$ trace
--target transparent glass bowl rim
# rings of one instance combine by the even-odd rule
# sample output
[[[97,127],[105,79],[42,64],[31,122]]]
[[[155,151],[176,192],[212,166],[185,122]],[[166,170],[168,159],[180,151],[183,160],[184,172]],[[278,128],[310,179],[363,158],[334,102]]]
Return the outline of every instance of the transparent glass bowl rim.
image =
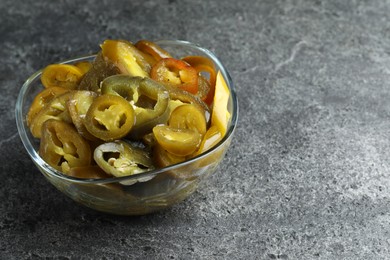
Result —
[[[177,40],[159,40],[154,42],[160,45],[169,45],[171,46],[178,45],[196,49],[200,51],[207,56],[212,59],[215,64],[219,67],[221,72],[224,77],[229,88],[232,102],[232,110],[230,126],[229,126],[225,135],[216,145],[207,151],[197,156],[183,162],[139,174],[121,177],[117,177],[102,179],[84,179],[68,176],[53,168],[42,159],[34,148],[27,134],[28,129],[24,126],[25,119],[23,115],[23,106],[25,99],[25,95],[31,86],[31,83],[41,75],[42,69],[35,72],[25,81],[20,90],[17,99],[15,109],[15,115],[18,132],[23,144],[29,155],[45,172],[53,176],[70,182],[84,184],[104,184],[120,182],[124,181],[141,179],[155,176],[160,173],[176,169],[195,162],[204,158],[211,154],[220,147],[225,144],[234,133],[238,119],[238,102],[232,79],[227,70],[213,52],[198,45],[187,41]],[[92,59],[97,55],[88,55],[66,60],[58,63],[74,63],[81,60]]]

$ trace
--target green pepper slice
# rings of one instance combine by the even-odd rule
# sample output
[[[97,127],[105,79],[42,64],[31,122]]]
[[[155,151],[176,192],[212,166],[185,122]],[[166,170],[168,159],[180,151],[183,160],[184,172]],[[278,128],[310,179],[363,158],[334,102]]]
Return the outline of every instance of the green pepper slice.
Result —
[[[88,142],[81,137],[73,126],[65,122],[52,119],[48,119],[43,125],[42,130],[42,136],[39,150],[39,154],[45,162],[46,162],[54,168],[65,173],[69,172],[72,167],[90,166],[91,160],[91,151]]]
[[[108,174],[118,177],[133,175],[152,170],[154,169],[153,163],[150,155],[145,151],[139,148],[133,146],[123,141],[116,141],[114,142],[105,143],[97,147],[94,152],[94,159],[100,168]],[[131,183],[122,183],[125,184],[133,184]]]
[[[105,94],[98,97],[93,101],[86,114],[85,119],[85,127],[91,134],[100,139],[106,141],[111,141],[122,138],[128,134],[134,125],[134,111],[131,105],[122,97],[114,95]]]
[[[102,82],[101,90],[102,94],[107,94],[120,96],[124,98],[130,102],[134,100],[136,102],[138,99],[140,94],[138,89],[141,81],[144,78],[140,77],[133,77],[128,75],[121,74],[108,77]]]
[[[130,133],[130,137],[137,139],[142,138],[143,135],[150,133],[155,125],[163,123],[166,123],[169,117],[169,94],[164,86],[148,78],[133,77],[128,75],[115,75],[105,79],[102,83],[102,87],[101,90],[103,94],[109,94],[121,96],[129,101],[133,106],[136,118],[134,127]]]

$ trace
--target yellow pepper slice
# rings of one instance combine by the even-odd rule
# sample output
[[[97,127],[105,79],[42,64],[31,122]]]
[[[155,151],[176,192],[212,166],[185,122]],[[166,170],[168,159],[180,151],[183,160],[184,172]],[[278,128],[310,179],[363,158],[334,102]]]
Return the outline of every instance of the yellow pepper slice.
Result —
[[[196,156],[205,152],[215,146],[222,138],[223,137],[221,133],[217,127],[215,126],[211,126],[207,131],[204,136],[199,147],[199,148],[193,156]]]
[[[56,86],[61,87],[72,90],[77,88],[78,85],[82,78],[83,74],[82,70],[77,67],[73,65],[65,64],[53,64],[47,66],[43,71],[41,77],[41,81],[43,85],[47,88]]]
[[[205,134],[206,130],[206,121],[205,114],[193,104],[185,104],[178,107],[172,112],[168,122],[168,124],[170,127],[186,129],[194,130],[203,135]]]
[[[68,91],[55,97],[46,105],[37,114],[33,119],[29,127],[32,134],[35,138],[41,138],[41,134],[42,134],[41,130],[44,122],[50,119],[56,119],[54,120],[64,121],[68,123],[72,123],[72,120],[70,116],[66,105],[73,93],[72,91]]]
[[[105,40],[101,47],[103,56],[113,62],[119,69],[123,74],[128,74],[132,76],[149,77],[150,66],[143,57],[140,51],[128,42],[117,40]]]
[[[79,91],[74,91],[71,97],[68,101],[66,105],[71,118],[73,123],[77,130],[80,135],[88,140],[95,141],[98,139],[89,133],[85,126],[85,117],[87,113],[89,108],[93,102],[93,100],[97,97],[97,93],[92,91],[82,90],[77,90]]]
[[[66,89],[59,87],[50,87],[52,88],[47,88],[41,91],[34,99],[31,105],[26,119],[27,121],[27,125],[30,126],[33,120],[40,111],[54,98],[64,93],[70,91]]]
[[[165,125],[158,125],[153,128],[153,132],[156,140],[161,147],[170,153],[177,156],[186,156],[192,154],[197,148],[201,140],[201,135],[197,131],[188,129],[173,128]]]
[[[154,162],[157,166],[162,168],[185,161],[186,157],[184,156],[178,156],[170,153],[164,149],[161,145],[157,144],[153,146],[153,158]]]
[[[76,62],[75,66],[80,69],[83,74],[87,73],[92,67],[92,63],[88,61],[82,61],[77,63]]]
[[[231,115],[228,111],[227,106],[230,94],[229,90],[221,72],[220,71],[217,73],[215,91],[213,102],[211,120],[211,125],[217,126],[223,137],[226,133],[228,123]]]

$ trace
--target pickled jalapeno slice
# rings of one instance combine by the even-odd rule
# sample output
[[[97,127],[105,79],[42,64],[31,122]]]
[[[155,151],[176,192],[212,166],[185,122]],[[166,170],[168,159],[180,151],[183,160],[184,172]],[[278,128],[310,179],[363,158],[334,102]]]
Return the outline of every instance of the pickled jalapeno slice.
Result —
[[[123,74],[127,74],[133,76],[147,77],[151,69],[151,66],[144,57],[141,51],[136,48],[133,44],[127,41],[121,40],[105,40],[101,46],[102,50],[103,57],[109,60],[115,64]]]
[[[53,64],[47,66],[43,71],[41,77],[41,81],[43,85],[47,88],[52,87],[61,87],[69,89],[69,90],[73,90],[77,88],[78,84],[81,80],[83,75],[83,71],[77,67],[73,65],[67,64]]]
[[[153,146],[153,160],[156,165],[161,168],[165,167],[182,162],[186,160],[186,156],[178,156],[168,152],[162,146],[158,144],[157,144]]]
[[[102,82],[101,87],[101,94],[107,94],[120,96],[126,99],[127,101],[138,100],[139,94],[138,88],[140,83],[143,78],[141,77],[135,77],[122,74],[106,77]]]
[[[102,94],[111,94],[120,96],[126,99],[131,104],[134,109],[135,117],[135,124],[130,134],[132,138],[137,139],[143,138],[142,136],[151,132],[153,127],[158,124],[167,122],[169,115],[169,102],[170,100],[168,92],[164,86],[148,78],[133,77],[128,75],[117,75],[106,78],[102,83]]]
[[[30,126],[32,121],[35,117],[51,100],[60,95],[64,93],[69,91],[70,90],[64,88],[58,87],[51,87],[43,90],[35,97],[30,107],[29,111],[27,115],[27,125]]]
[[[92,67],[93,66],[91,62],[87,61],[80,61],[82,62],[78,62],[75,64],[73,65],[80,69],[83,74],[87,73]]]
[[[178,107],[174,110],[172,112],[169,119],[168,124],[171,127],[177,128],[194,130],[198,132],[199,134],[204,135],[207,128],[205,114],[199,109],[195,105],[189,104],[185,104]]]
[[[123,141],[117,141],[105,143],[97,147],[94,152],[94,159],[100,168],[104,170],[108,174],[118,177],[133,175],[139,173],[147,171],[154,169],[153,163],[150,155],[146,152]]]
[[[201,136],[198,132],[194,130],[188,129],[175,128],[164,125],[158,125],[153,128],[154,137],[160,146],[167,151],[172,154],[178,156],[186,156],[191,154],[196,151],[201,141]]]
[[[85,118],[85,124],[86,128],[91,134],[100,139],[106,141],[110,141],[122,138],[128,134],[133,126],[135,121],[134,112],[133,107],[122,97],[114,95],[105,94],[98,97],[94,100],[89,108]]]
[[[73,93],[72,91],[68,91],[54,98],[46,105],[44,107],[40,112],[38,112],[31,122],[30,126],[30,130],[33,136],[37,138],[41,138],[41,130],[44,122],[50,119],[54,119],[60,121],[64,121],[70,123],[72,122],[69,112],[66,105]]]
[[[67,108],[73,123],[80,135],[87,139],[95,142],[97,138],[87,131],[85,124],[85,120],[86,114],[93,101],[97,97],[97,93],[92,91],[82,90],[74,91],[73,94],[67,102]]]
[[[165,58],[154,64],[151,70],[151,78],[159,82],[175,86],[188,92],[194,94],[198,93],[198,73],[194,68],[184,61],[172,58]]]
[[[216,79],[216,75],[217,75],[214,63],[208,58],[203,56],[187,56],[181,59],[186,62],[192,66],[194,68],[195,68],[198,73],[204,73],[208,74],[208,84],[206,83],[209,88],[207,91],[205,87],[201,87],[203,93],[201,94],[202,100],[203,100],[209,105],[212,103],[214,95],[215,90]],[[202,76],[199,78],[201,78],[200,82],[201,84],[205,84],[204,80],[206,79]]]
[[[70,168],[77,167],[86,166],[90,165],[92,157],[90,147],[87,141],[80,136],[75,128],[71,124],[61,121],[50,119],[45,122],[42,127],[42,136],[39,151],[39,155],[50,165],[54,168],[65,173],[69,172]]]

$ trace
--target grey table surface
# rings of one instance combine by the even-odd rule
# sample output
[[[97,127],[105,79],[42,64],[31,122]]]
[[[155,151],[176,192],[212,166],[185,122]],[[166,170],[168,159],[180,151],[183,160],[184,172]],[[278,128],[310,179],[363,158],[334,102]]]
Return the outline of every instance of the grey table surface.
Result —
[[[159,1],[93,1],[44,1],[0,0],[0,89],[0,150],[1,183],[0,188],[0,259],[79,259],[229,259],[390,259],[390,237],[390,1],[291,0],[287,1],[234,1],[167,0]],[[122,38],[134,41],[141,39],[181,39],[197,43],[215,52],[229,70],[234,81],[240,104],[240,119],[232,144],[222,165],[209,181],[183,202],[163,212],[139,217],[121,217],[100,213],[76,204],[49,184],[34,166],[24,149],[17,132],[14,115],[15,101],[23,81],[35,71],[51,63],[77,56],[96,52],[105,38]]]

